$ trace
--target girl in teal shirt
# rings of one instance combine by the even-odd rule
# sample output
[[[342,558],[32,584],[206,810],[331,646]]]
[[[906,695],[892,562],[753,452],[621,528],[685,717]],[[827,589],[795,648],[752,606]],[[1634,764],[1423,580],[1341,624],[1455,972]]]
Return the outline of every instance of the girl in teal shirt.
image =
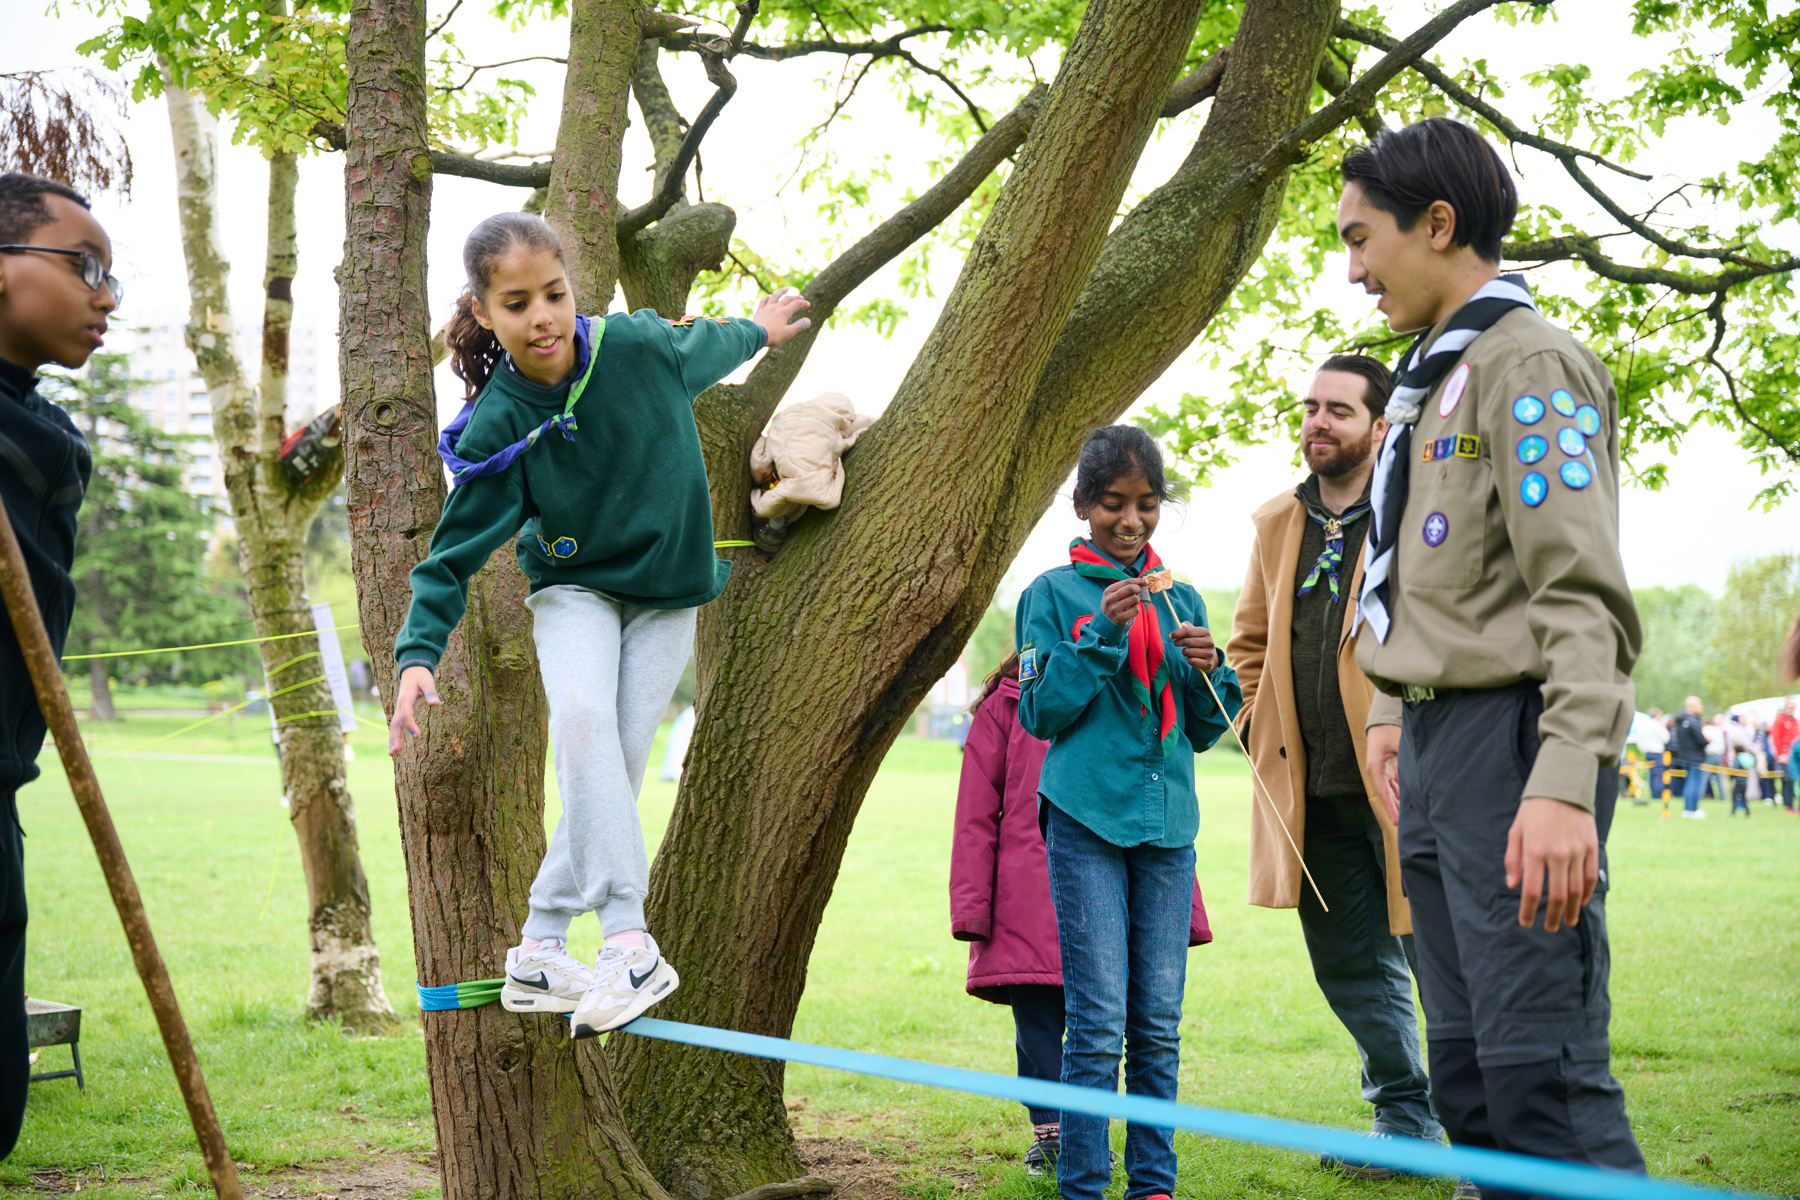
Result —
[[[444,431],[439,447],[453,484],[426,558],[411,572],[412,602],[395,647],[399,678],[390,730],[390,754],[420,732],[413,713],[419,701],[437,705],[433,673],[466,606],[468,580],[509,541],[532,587],[529,599],[563,812],[533,884],[520,944],[508,953],[501,1001],[510,1011],[567,1012],[576,1038],[621,1026],[676,989],[678,977],[644,927],[649,865],[635,806],[653,737],[692,648],[697,609],[722,591],[730,564],[717,559],[704,463],[692,411],[693,400],[764,347],[779,344],[810,323],[792,316],[808,302],[784,293],[762,299],[754,318],[665,320],[652,311],[578,317],[556,233],[534,214],[504,213],[480,223],[464,244],[468,285],[446,332],[454,369],[467,388],[465,409]],[[592,969],[566,953],[566,933],[572,919],[591,910],[599,916],[605,943]]]
[[[1038,789],[1064,974],[1066,1022],[1062,1083],[1111,1090],[1124,1045],[1127,1092],[1174,1101],[1198,822],[1192,756],[1213,746],[1242,704],[1235,673],[1224,664],[1206,627],[1205,605],[1193,587],[1176,583],[1166,592],[1181,623],[1171,629],[1167,610],[1141,579],[1162,566],[1149,541],[1168,495],[1160,452],[1149,436],[1131,425],[1093,431],[1079,460],[1074,495],[1076,514],[1090,525],[1090,537],[1071,544],[1071,564],[1038,576],[1019,600],[1016,623],[1021,689],[1018,720],[1027,732],[1050,742]],[[1100,1200],[1111,1176],[1106,1119],[1064,1112],[1057,1172],[1059,1191],[1070,1200]],[[1126,1126],[1126,1200],[1172,1196],[1176,1169],[1172,1130]]]

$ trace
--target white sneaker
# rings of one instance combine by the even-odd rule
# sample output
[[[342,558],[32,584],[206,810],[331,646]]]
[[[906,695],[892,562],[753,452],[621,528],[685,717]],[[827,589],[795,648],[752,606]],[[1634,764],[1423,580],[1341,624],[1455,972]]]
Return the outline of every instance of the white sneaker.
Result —
[[[679,984],[679,978],[674,968],[662,956],[655,940],[647,935],[648,947],[627,949],[610,943],[604,945],[597,959],[593,983],[571,1015],[571,1033],[574,1038],[590,1037],[626,1024],[675,991]]]
[[[1705,811],[1697,809],[1692,811],[1683,811],[1682,816],[1685,819],[1706,819],[1708,815]]]
[[[508,1012],[573,1012],[594,981],[595,971],[567,953],[565,944],[558,941],[546,941],[532,954],[522,956],[519,946],[509,949],[506,961],[505,982],[501,990],[501,1003]]]

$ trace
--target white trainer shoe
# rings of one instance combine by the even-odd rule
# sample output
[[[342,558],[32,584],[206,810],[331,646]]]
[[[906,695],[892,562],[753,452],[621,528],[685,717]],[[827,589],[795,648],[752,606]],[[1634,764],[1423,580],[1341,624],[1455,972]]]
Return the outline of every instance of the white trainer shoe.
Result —
[[[595,970],[568,954],[564,942],[546,940],[537,951],[523,956],[518,946],[507,951],[505,982],[501,990],[501,1002],[506,1011],[567,1013],[575,1010],[595,979]]]
[[[646,935],[648,947],[627,949],[609,943],[603,946],[597,960],[593,983],[571,1015],[571,1033],[574,1038],[591,1037],[626,1024],[675,991],[680,982],[675,970],[662,955],[654,939]]]

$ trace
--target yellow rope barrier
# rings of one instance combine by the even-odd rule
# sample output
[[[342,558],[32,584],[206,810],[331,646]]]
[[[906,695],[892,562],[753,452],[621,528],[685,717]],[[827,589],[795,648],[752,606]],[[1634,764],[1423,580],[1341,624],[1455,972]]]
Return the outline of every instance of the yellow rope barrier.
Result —
[[[92,659],[113,658],[164,653],[170,653],[245,645],[310,636],[323,633],[357,629],[360,624],[350,624],[283,635],[194,645],[72,655],[62,655],[62,662]]]
[[[326,680],[325,676],[321,675],[272,692],[268,696],[250,699],[177,730],[126,749],[102,756],[95,761],[101,761],[137,751],[170,739],[240,711],[260,699],[270,699]]]

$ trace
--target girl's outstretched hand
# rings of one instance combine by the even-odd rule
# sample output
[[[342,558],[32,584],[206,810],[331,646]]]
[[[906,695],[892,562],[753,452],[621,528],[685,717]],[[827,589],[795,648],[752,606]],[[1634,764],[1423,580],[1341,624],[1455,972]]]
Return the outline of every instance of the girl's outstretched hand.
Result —
[[[429,668],[415,664],[404,669],[399,677],[394,713],[389,728],[389,756],[397,755],[404,744],[403,732],[417,738],[421,732],[414,715],[417,702],[422,698],[428,705],[437,706],[441,701],[435,690],[433,674]]]
[[[1217,664],[1217,654],[1213,638],[1208,629],[1183,622],[1170,636],[1172,641],[1181,648],[1188,663],[1200,671],[1210,673]]]
[[[810,318],[802,317],[795,319],[795,314],[809,307],[811,302],[792,289],[784,287],[760,299],[752,318],[753,322],[763,327],[767,334],[767,347],[778,346],[796,334],[810,327]]]
[[[1137,615],[1141,597],[1148,595],[1141,581],[1134,579],[1127,579],[1112,583],[1103,592],[1101,608],[1102,614],[1116,625],[1123,627],[1129,626]]]

